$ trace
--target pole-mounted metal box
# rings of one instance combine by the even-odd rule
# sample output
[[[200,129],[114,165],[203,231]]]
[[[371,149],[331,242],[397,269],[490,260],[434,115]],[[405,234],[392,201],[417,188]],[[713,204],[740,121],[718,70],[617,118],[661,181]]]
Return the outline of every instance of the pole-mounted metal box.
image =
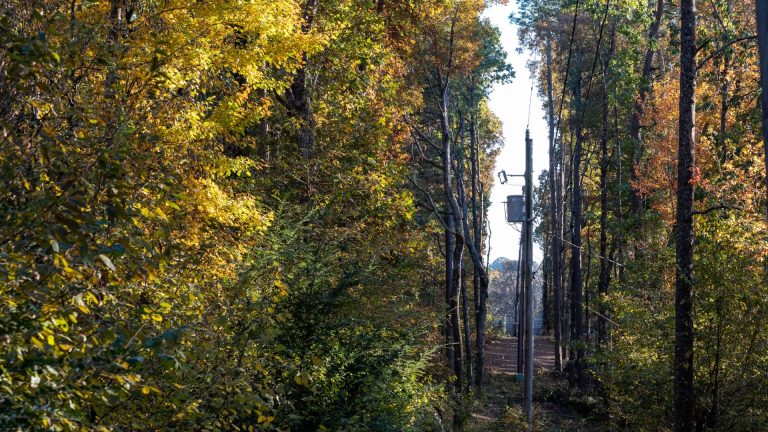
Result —
[[[507,195],[506,208],[507,223],[520,223],[525,222],[525,208],[524,197],[521,195],[512,195],[508,196]]]

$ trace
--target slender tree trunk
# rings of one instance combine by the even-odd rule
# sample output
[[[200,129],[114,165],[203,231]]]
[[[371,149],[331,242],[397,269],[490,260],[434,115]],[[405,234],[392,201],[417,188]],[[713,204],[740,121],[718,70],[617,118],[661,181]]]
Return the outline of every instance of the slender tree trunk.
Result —
[[[694,187],[692,181],[695,158],[695,98],[696,76],[696,9],[695,0],[681,0],[680,92],[679,145],[678,151],[676,223],[675,227],[676,241],[675,318],[674,394],[674,432],[691,432],[694,427],[693,343],[694,339],[693,312],[693,285],[692,281],[694,229],[693,222]]]
[[[577,126],[574,150],[572,161],[572,190],[571,217],[572,223],[571,244],[571,340],[576,343],[574,369],[576,382],[580,390],[586,390],[586,381],[584,359],[585,352],[584,347],[583,308],[583,283],[581,250],[582,246],[582,236],[581,231],[583,223],[582,214],[581,160],[583,156],[583,136],[581,127]],[[574,94],[578,113],[585,108],[581,106],[581,97],[580,78],[577,76]]]
[[[592,299],[592,294],[590,291],[590,282],[592,274],[593,254],[591,229],[588,226],[586,234],[586,254],[582,255],[586,258],[586,268],[584,269],[583,286],[583,314],[584,322],[583,326],[584,339],[587,344],[589,344],[592,331],[592,319],[590,307],[590,302]]]
[[[452,176],[453,163],[452,152],[452,141],[449,117],[448,81],[440,83],[441,137],[442,151],[443,190],[447,208],[446,225],[446,330],[447,357],[449,364],[454,370],[455,388],[460,393],[462,389],[461,346],[460,339],[459,306],[459,285],[463,240],[458,234],[458,227],[460,219],[458,205],[454,205],[455,201]]]
[[[299,121],[299,129],[296,136],[296,144],[301,157],[306,164],[306,170],[304,178],[305,188],[303,200],[307,201],[312,194],[312,186],[316,172],[315,166],[311,161],[314,157],[316,145],[316,125],[309,83],[308,56],[303,54],[303,66],[294,73],[292,82],[285,94],[285,98],[290,114]],[[319,0],[307,0],[303,7],[302,33],[308,33],[312,30],[318,10]]]
[[[107,68],[107,72],[105,82],[105,98],[110,99],[115,99],[115,87],[118,81],[117,64],[116,65],[119,52],[120,37],[123,32],[125,17],[125,0],[110,0],[110,6],[108,18],[109,20],[109,27],[107,35],[107,42],[110,58]],[[110,128],[114,128],[114,124],[112,124]],[[119,105],[114,108],[119,109]]]
[[[654,56],[657,49],[658,35],[664,12],[665,0],[657,0],[656,8],[653,21],[649,29],[647,46],[643,66],[638,97],[635,101],[635,105],[630,124],[630,136],[634,144],[632,159],[634,164],[630,167],[631,188],[630,205],[631,212],[636,218],[635,222],[636,228],[641,223],[642,213],[642,196],[636,185],[638,178],[638,170],[643,158],[644,149],[642,141],[642,123],[645,112],[645,104],[652,87],[652,79]]]
[[[716,313],[716,342],[714,358],[714,364],[711,373],[711,402],[709,410],[707,414],[706,425],[708,428],[713,429],[717,426],[719,414],[720,379],[722,348],[722,341],[724,322],[723,309],[722,304],[723,300],[720,296],[717,300]]]
[[[464,366],[466,377],[466,390],[469,391],[472,385],[472,348],[470,326],[470,320],[467,287],[466,281],[467,277],[466,266],[462,257],[462,266],[460,272],[462,314],[463,343],[464,347]],[[468,207],[464,180],[465,176],[465,165],[466,153],[464,135],[464,118],[459,111],[460,124],[459,139],[460,147],[456,157],[454,164],[458,197],[458,202],[461,212],[461,223],[463,227],[468,224]],[[471,237],[465,236],[467,242],[472,241]]]
[[[460,303],[462,291],[461,282],[463,263],[464,239],[460,236],[456,236],[456,245],[453,259],[454,267],[453,271],[454,289],[450,300],[452,329],[452,343],[454,346],[454,360],[453,367],[456,380],[456,388],[458,394],[464,391],[463,375],[463,368],[462,333],[460,313]]]
[[[454,233],[455,229],[454,218],[450,213],[445,216],[445,223],[446,227],[445,236],[446,249],[445,250],[445,303],[446,307],[444,328],[445,332],[445,344],[446,358],[449,366],[453,367],[455,360],[454,332],[452,316],[453,316],[452,301],[455,297],[454,293],[455,289],[454,272],[454,253],[456,246],[455,236]]]
[[[473,383],[472,376],[473,363],[472,360],[472,343],[470,325],[469,302],[467,290],[467,277],[466,266],[462,266],[461,277],[461,290],[462,312],[464,352],[464,363],[466,383],[466,390],[469,391]]]
[[[756,6],[756,17],[760,67],[761,78],[760,79],[762,90],[761,102],[762,108],[762,135],[764,143],[764,158],[766,175],[765,180],[766,191],[768,191],[768,3],[763,0],[755,0]],[[766,199],[766,215],[768,218],[768,199]]]
[[[473,265],[473,282],[475,302],[476,326],[476,346],[475,383],[478,393],[482,394],[484,377],[484,353],[488,290],[486,285],[481,282],[480,271]],[[480,167],[479,152],[476,127],[476,117],[474,111],[470,116],[469,132],[470,136],[471,182],[471,193],[473,232],[475,246],[478,251],[482,249],[482,219],[483,211],[481,207],[482,195],[482,187],[479,180]]]
[[[552,68],[552,51],[551,40],[548,36],[546,40],[547,85],[549,141],[549,170],[548,174],[550,186],[550,220],[552,232],[552,237],[550,251],[551,260],[552,288],[554,296],[553,308],[554,314],[554,331],[555,367],[556,371],[562,371],[563,346],[562,335],[563,281],[562,274],[562,234],[561,223],[562,219],[561,212],[562,205],[561,180],[559,163],[562,158],[556,147],[555,138],[555,117]]]
[[[542,323],[543,333],[549,333],[551,330],[551,322],[550,317],[552,311],[549,292],[551,288],[549,269],[550,265],[549,262],[550,260],[548,254],[550,246],[548,241],[544,246],[544,250],[542,268],[543,285],[542,288]]]
[[[608,147],[609,131],[609,116],[608,83],[610,78],[609,69],[610,63],[615,47],[615,23],[611,31],[611,39],[609,53],[603,60],[602,122],[600,141],[600,232],[599,251],[600,259],[598,287],[598,317],[597,342],[598,346],[605,342],[607,334],[607,323],[606,319],[608,312],[605,302],[609,287],[612,268],[607,258],[608,250],[608,237],[607,233],[608,215],[608,186],[607,182],[609,163]]]

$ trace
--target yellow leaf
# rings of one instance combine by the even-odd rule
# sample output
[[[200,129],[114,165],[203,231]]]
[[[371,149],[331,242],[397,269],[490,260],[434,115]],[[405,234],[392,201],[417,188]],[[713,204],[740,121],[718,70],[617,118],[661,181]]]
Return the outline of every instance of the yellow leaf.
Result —
[[[43,349],[44,346],[42,342],[37,338],[33,336],[31,338],[31,343],[40,349]]]

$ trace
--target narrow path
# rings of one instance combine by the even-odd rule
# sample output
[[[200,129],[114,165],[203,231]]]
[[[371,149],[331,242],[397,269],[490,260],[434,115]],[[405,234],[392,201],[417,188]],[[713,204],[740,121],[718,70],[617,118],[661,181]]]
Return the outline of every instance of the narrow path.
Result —
[[[486,346],[487,381],[485,393],[481,405],[476,408],[472,415],[473,428],[468,430],[494,430],[493,425],[501,419],[508,407],[520,405],[522,398],[522,386],[517,380],[517,337],[504,336],[497,339],[491,340]],[[551,337],[542,336],[534,339],[534,364],[539,375],[546,370],[551,370],[554,366],[554,347]]]
[[[489,373],[509,373],[513,374],[517,372],[517,337],[512,337],[506,336],[488,343],[486,350],[486,355]],[[537,369],[552,369],[554,366],[554,346],[551,337],[543,336],[534,338],[534,364]]]
[[[534,432],[602,432],[614,430],[607,419],[594,411],[594,397],[582,396],[570,388],[563,374],[554,371],[554,345],[551,337],[544,336],[535,338],[534,349],[534,359],[536,370],[534,382]],[[526,430],[526,421],[522,406],[522,385],[517,374],[517,338],[505,336],[490,341],[486,347],[487,369],[487,379],[484,394],[473,406],[467,422],[462,430],[468,432],[507,432],[511,430]]]

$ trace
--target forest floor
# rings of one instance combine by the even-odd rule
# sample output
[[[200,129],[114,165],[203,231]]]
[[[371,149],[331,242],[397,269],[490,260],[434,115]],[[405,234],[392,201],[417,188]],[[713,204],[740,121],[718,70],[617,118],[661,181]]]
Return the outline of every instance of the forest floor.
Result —
[[[565,431],[574,432],[585,431],[596,432],[609,429],[605,426],[605,419],[598,418],[593,409],[598,401],[576,395],[570,388],[564,374],[554,372],[554,351],[552,337],[536,337],[534,351],[536,374],[534,381],[534,431],[548,432]],[[516,380],[517,360],[517,337],[503,336],[491,339],[486,348],[488,379],[484,396],[474,405],[463,430],[470,432],[525,431],[525,413],[522,408],[522,383]]]

